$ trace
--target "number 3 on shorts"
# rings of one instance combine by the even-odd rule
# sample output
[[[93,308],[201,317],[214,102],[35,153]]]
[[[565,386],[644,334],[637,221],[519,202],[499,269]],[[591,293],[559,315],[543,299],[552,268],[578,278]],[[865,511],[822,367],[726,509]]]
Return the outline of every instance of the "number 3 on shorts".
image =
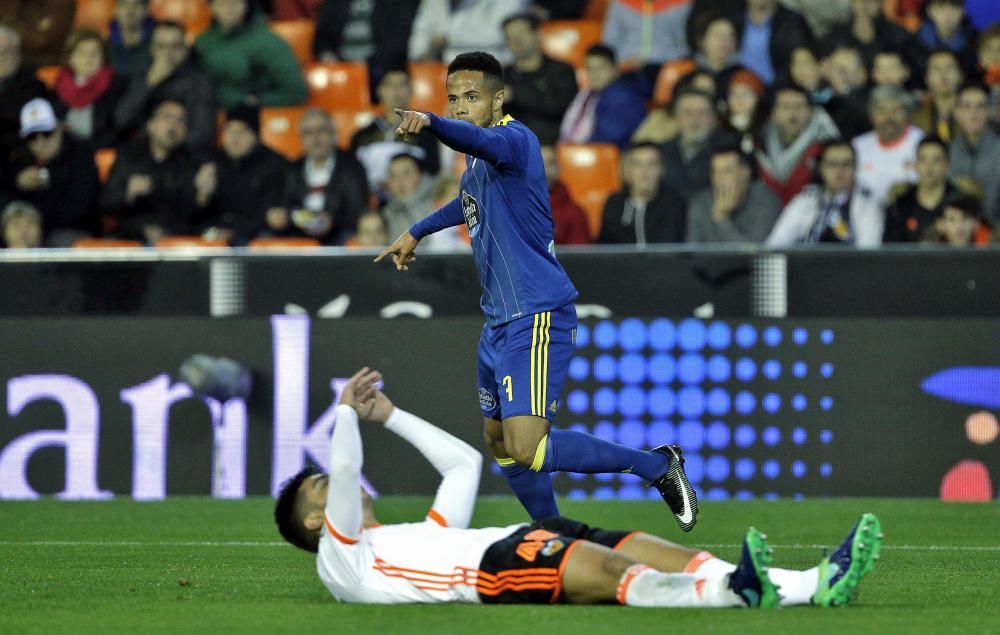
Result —
[[[506,375],[503,379],[502,382],[507,394],[509,403],[513,401],[513,393],[512,378],[510,375]]]

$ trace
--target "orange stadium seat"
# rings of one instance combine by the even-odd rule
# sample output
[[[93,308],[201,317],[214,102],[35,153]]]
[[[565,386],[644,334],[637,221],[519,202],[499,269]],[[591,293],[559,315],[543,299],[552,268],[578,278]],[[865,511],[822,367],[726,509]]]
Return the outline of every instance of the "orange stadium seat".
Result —
[[[567,62],[578,68],[583,65],[586,50],[591,46],[601,41],[602,23],[596,20],[572,20],[568,21],[551,21],[542,23],[539,28],[542,49],[550,57]]]
[[[439,114],[445,114],[447,107],[447,93],[446,89],[447,65],[439,62],[417,62],[409,64],[409,70],[411,78],[412,94],[410,105],[414,110]]]
[[[696,64],[694,60],[690,59],[682,59],[665,62],[660,68],[657,77],[654,89],[653,101],[654,105],[661,106],[667,105],[671,100],[674,88],[678,81],[696,68]]]
[[[158,20],[165,20],[174,21],[184,25],[189,36],[195,36],[206,30],[210,25],[212,18],[208,0],[149,0],[149,11],[151,16]]]
[[[273,238],[257,238],[250,241],[247,245],[248,248],[256,250],[274,250],[291,249],[316,248],[321,246],[320,242],[314,238],[304,237],[275,237]]]
[[[56,79],[62,66],[56,65],[52,65],[50,66],[43,66],[36,69],[36,77],[51,90],[54,87]]]
[[[302,154],[302,149],[299,131],[299,121],[306,107],[268,107],[260,109],[260,138],[263,143],[275,151],[292,160],[299,158]]]
[[[75,29],[84,28],[93,29],[103,33],[108,33],[108,24],[114,15],[116,0],[76,0],[76,11],[73,25]]]
[[[312,48],[315,31],[315,22],[308,20],[277,20],[270,23],[270,30],[288,42],[301,66],[305,67],[313,60]]]
[[[116,159],[117,151],[115,148],[102,148],[95,152],[94,158],[100,181],[102,184],[107,182],[111,169]]]
[[[142,242],[132,240],[92,238],[84,238],[78,239],[72,243],[73,248],[88,249],[105,249],[128,248],[143,248]]]
[[[374,109],[365,109],[363,110],[337,110],[330,113],[334,122],[336,130],[338,147],[345,150],[350,148],[351,140],[354,134],[359,130],[369,125],[374,119],[377,113]]]
[[[226,241],[221,239],[209,240],[196,235],[176,235],[160,238],[153,246],[159,249],[180,248],[214,248],[227,247]]]
[[[593,239],[599,236],[604,202],[608,195],[621,188],[621,179],[619,169],[619,147],[609,144],[558,144],[557,149],[557,160],[561,177],[572,197],[585,210]]]
[[[365,64],[356,62],[317,62],[304,65],[306,82],[309,90],[309,98],[308,105],[322,108],[326,110],[359,110],[371,107],[368,71]]]

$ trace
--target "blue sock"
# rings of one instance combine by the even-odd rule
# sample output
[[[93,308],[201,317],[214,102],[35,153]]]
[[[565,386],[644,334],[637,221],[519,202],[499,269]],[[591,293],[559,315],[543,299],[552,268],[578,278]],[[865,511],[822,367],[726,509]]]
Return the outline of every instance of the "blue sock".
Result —
[[[561,471],[583,473],[605,473],[628,472],[633,473],[652,483],[666,472],[668,465],[668,457],[656,452],[639,450],[606,441],[586,433],[570,430],[560,430],[552,429],[547,436],[547,441],[544,451],[544,458],[539,466],[539,456],[532,468],[544,472]]]
[[[560,515],[556,502],[550,475],[544,472],[537,472],[518,464],[511,459],[496,459],[501,467],[501,471],[520,502],[534,520]]]

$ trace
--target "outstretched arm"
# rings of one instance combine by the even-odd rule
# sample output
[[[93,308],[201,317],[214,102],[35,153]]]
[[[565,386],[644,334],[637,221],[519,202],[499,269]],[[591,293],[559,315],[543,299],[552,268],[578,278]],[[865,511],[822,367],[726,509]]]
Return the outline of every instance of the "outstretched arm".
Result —
[[[396,109],[396,113],[403,118],[396,132],[405,136],[417,133],[426,128],[450,148],[497,165],[505,165],[517,168],[522,164],[516,160],[519,153],[521,137],[519,133],[504,126],[483,128],[468,122],[443,118],[434,114]]]
[[[387,247],[375,258],[374,262],[379,262],[389,255],[393,255],[393,262],[399,271],[406,271],[410,263],[416,258],[414,251],[422,238],[438,231],[464,223],[464,215],[460,201],[457,197],[445,205],[434,213],[419,221]]]

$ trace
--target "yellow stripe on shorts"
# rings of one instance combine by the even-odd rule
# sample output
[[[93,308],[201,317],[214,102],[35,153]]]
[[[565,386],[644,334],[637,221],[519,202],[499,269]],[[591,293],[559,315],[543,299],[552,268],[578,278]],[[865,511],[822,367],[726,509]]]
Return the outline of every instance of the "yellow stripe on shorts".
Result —
[[[530,386],[531,408],[531,414],[537,416],[536,409],[537,400],[536,397],[536,384],[535,380],[536,368],[535,369],[536,350],[538,339],[539,314],[535,314],[532,335],[532,340],[530,364]]]

